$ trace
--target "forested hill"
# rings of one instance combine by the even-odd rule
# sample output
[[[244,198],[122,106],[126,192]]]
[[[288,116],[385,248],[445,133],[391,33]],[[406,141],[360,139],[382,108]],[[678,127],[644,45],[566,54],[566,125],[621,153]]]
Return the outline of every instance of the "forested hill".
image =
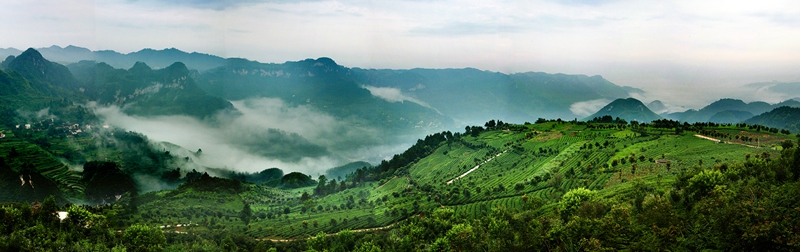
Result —
[[[800,102],[791,99],[775,104],[771,104],[761,101],[757,101],[746,103],[742,100],[726,98],[714,102],[706,106],[699,110],[688,110],[684,112],[673,113],[662,115],[666,118],[692,123],[697,122],[732,123],[737,123],[742,122],[755,115],[761,114],[782,106],[800,107]]]
[[[634,98],[629,98],[625,99],[617,99],[602,108],[594,114],[583,120],[591,120],[597,118],[601,118],[605,116],[609,116],[612,118],[618,118],[629,121],[648,122],[660,119],[662,118],[653,112],[640,101]]]
[[[70,64],[69,68],[82,83],[81,87],[87,95],[103,106],[114,105],[124,108],[125,113],[144,116],[163,115],[187,115],[202,118],[210,117],[222,111],[234,109],[230,102],[219,97],[211,95],[199,88],[192,77],[192,73],[182,62],[176,62],[165,68],[155,70],[142,62],[137,62],[129,70],[116,69],[105,63],[98,63],[90,61],[83,61],[78,63]]]
[[[797,108],[784,106],[775,109],[771,111],[758,115],[749,119],[745,122],[749,124],[758,124],[776,128],[785,129],[796,133],[800,132],[800,108]]]

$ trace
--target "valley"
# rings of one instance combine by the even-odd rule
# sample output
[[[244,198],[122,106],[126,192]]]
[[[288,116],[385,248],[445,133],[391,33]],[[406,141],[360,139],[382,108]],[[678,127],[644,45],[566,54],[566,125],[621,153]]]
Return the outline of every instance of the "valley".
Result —
[[[723,99],[699,110],[658,114],[630,95],[644,91],[618,86],[598,76],[535,73],[505,74],[469,69],[374,70],[342,67],[327,57],[273,65],[239,59],[214,59],[201,73],[178,61],[156,69],[141,61],[126,71],[101,62],[82,61],[65,66],[49,61],[32,48],[4,61],[1,72],[0,141],[0,250],[44,250],[99,251],[129,249],[139,251],[327,251],[624,250],[751,250],[756,249],[795,250],[800,243],[795,225],[800,219],[796,192],[800,185],[796,100],[773,104]],[[578,102],[607,100],[608,104],[581,120],[571,111]],[[466,124],[498,114],[502,119]],[[57,211],[67,212],[64,220],[55,219]]]

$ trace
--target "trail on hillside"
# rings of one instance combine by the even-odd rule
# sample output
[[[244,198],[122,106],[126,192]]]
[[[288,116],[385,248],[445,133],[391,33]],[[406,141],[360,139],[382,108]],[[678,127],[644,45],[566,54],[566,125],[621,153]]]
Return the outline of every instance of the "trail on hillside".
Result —
[[[394,179],[398,177],[396,176],[395,176],[391,179],[390,179],[381,185],[376,188],[375,189],[375,190],[379,189],[383,187]]]
[[[463,175],[457,176],[457,177],[446,182],[446,184],[450,184],[455,181],[464,177],[470,173],[476,170],[481,166],[489,162],[495,158],[500,156],[508,151],[509,150],[504,150],[503,152],[499,153],[493,157],[492,157],[477,165],[471,169],[462,174]]]
[[[714,138],[706,136],[705,136],[699,134],[695,134],[694,136],[699,138],[709,140],[714,141],[718,143],[736,144],[745,146],[753,148],[759,148],[758,146],[748,145],[749,144],[731,142],[727,142]]]
[[[382,230],[391,228],[395,225],[407,219],[409,217],[406,217],[406,218],[395,222],[385,226],[369,228],[357,229],[350,230],[356,233]],[[290,242],[302,240],[306,240],[314,238],[316,236],[308,236],[310,237],[300,238],[278,239],[276,239],[260,238],[254,239],[258,241],[267,240],[274,242]],[[326,237],[334,236],[340,233],[341,231],[333,233],[326,233]]]

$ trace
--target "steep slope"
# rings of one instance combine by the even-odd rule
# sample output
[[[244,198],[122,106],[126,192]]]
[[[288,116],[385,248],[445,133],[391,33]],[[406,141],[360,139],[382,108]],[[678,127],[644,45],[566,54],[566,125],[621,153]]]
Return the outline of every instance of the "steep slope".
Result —
[[[399,133],[410,132],[431,132],[452,126],[452,120],[435,110],[415,102],[389,101],[375,96],[368,90],[359,86],[353,79],[351,70],[337,64],[329,58],[319,58],[281,64],[266,64],[240,59],[230,59],[227,65],[201,74],[198,78],[198,85],[208,92],[216,94],[231,100],[265,97],[272,98],[279,98],[292,106],[310,106],[317,110],[330,114],[340,119],[347,118],[355,120],[362,124],[377,126],[385,130],[394,130]]]
[[[591,120],[594,118],[599,118],[607,115],[613,118],[620,118],[629,121],[649,122],[654,120],[661,119],[661,117],[654,113],[640,101],[634,98],[629,98],[625,99],[617,99],[607,105],[594,114],[584,119],[585,120]]]
[[[198,87],[191,76],[192,74],[183,63],[177,62],[166,68],[154,70],[144,63],[138,62],[128,70],[116,69],[105,63],[96,63],[88,61],[68,65],[85,84],[85,89],[87,94],[102,105],[116,105],[125,108],[125,112],[136,115],[187,115],[199,118],[204,118],[215,115],[218,111],[234,109],[232,104],[224,99],[210,95]]]
[[[794,133],[800,132],[800,108],[797,108],[784,106],[756,116],[746,120],[745,123],[750,124],[756,124],[788,130]]]
[[[29,49],[18,57],[11,57],[3,63],[9,68],[0,71],[0,116],[7,125],[14,123],[23,114],[42,111],[69,122],[81,122],[95,118],[91,112],[77,104],[85,103],[88,99],[80,91],[79,83],[65,67],[42,58],[40,54],[33,49]]]
[[[30,81],[31,86],[39,92],[51,96],[73,96],[80,86],[79,83],[68,69],[62,65],[48,61],[37,51],[33,49],[29,49],[12,59],[7,65],[6,71],[15,71],[21,74],[25,78]]]

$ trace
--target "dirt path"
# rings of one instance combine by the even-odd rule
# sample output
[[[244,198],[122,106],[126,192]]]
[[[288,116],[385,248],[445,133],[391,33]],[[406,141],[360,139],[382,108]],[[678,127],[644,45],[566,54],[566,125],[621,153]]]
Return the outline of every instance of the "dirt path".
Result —
[[[462,178],[469,174],[470,173],[480,168],[480,166],[485,164],[489,162],[495,158],[500,156],[508,151],[509,150],[504,150],[503,152],[499,153],[493,157],[490,158],[486,160],[480,164],[467,171],[461,175],[457,177],[446,182],[446,184],[450,184],[457,180]]]
[[[376,188],[375,189],[375,190],[379,189],[383,187],[394,179],[398,177],[396,176],[394,176],[394,177],[383,184],[379,186]]]
[[[386,226],[370,228],[358,229],[351,230],[351,231],[356,233],[382,230],[391,228],[397,224],[405,220],[406,219],[402,219]],[[301,238],[278,239],[272,239],[266,238],[254,239],[258,241],[267,240],[274,242],[290,242],[302,240],[306,240],[314,238],[316,236],[309,236],[311,237]],[[327,233],[326,236],[328,237],[337,235],[340,232],[337,232],[333,233]]]
[[[709,140],[714,141],[718,143],[736,144],[745,146],[753,148],[759,148],[759,147],[742,143],[729,142],[725,142],[721,140],[714,138],[706,136],[701,135],[699,134],[695,134],[694,136],[699,138]]]

